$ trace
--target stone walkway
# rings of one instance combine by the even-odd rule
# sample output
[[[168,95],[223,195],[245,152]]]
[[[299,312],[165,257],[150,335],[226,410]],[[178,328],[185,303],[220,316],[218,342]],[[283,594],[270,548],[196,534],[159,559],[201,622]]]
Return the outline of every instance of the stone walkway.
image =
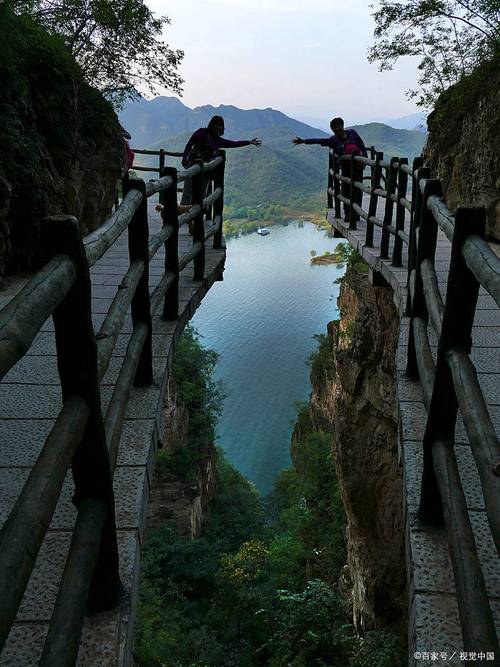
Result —
[[[77,664],[83,667],[122,667],[132,664],[132,649],[141,542],[155,452],[163,437],[164,427],[163,403],[169,366],[177,338],[214,282],[222,278],[226,250],[213,250],[210,238],[206,247],[206,264],[204,280],[194,283],[192,262],[181,274],[179,317],[175,322],[162,322],[157,315],[153,323],[154,384],[148,388],[133,388],[127,410],[114,479],[121,576],[125,591],[119,609],[87,618]],[[0,523],[5,521],[35,461],[61,407],[61,400],[52,321],[49,317],[26,356],[12,369],[0,385]],[[14,625],[0,659],[1,667],[26,667],[38,665],[77,512],[71,502],[72,480],[68,474],[61,497]],[[95,331],[99,329],[123,276],[129,265],[126,231],[91,270],[92,286],[92,309]],[[106,374],[100,386],[104,414],[111,397],[132,329],[131,318],[127,316]],[[150,282],[153,289],[165,271],[163,247],[150,262]],[[10,281],[0,292],[0,308],[14,297],[26,281],[26,277]],[[193,242],[184,225],[180,231],[179,255],[186,253]],[[162,220],[148,201],[151,234],[160,228]]]
[[[394,291],[394,302],[400,313],[400,331],[397,354],[397,383],[400,429],[400,461],[402,465],[405,494],[407,587],[409,604],[409,666],[431,665],[430,655],[415,659],[414,652],[447,652],[447,664],[454,652],[455,656],[449,664],[466,665],[458,659],[463,647],[451,561],[444,531],[423,526],[416,516],[419,502],[422,467],[422,439],[427,417],[419,384],[408,379],[405,375],[409,320],[405,315],[407,269],[393,267],[390,260],[380,260],[380,228],[375,227],[374,248],[365,248],[366,221],[359,221],[357,231],[348,231],[348,224],[334,217],[332,209],[327,214],[328,220],[360,253],[372,269],[380,273]],[[497,629],[497,636],[500,636],[500,562],[487,521],[479,479],[463,424],[459,418],[456,431],[456,454],[491,606]],[[477,370],[479,379],[497,435],[500,435],[500,311],[491,297],[481,288],[474,322],[472,358]],[[451,246],[447,238],[440,231],[436,253],[436,269],[441,295],[445,297]],[[437,344],[429,326],[429,338],[435,360]],[[403,264],[407,264],[407,254],[403,254]],[[445,664],[442,660],[431,664]]]

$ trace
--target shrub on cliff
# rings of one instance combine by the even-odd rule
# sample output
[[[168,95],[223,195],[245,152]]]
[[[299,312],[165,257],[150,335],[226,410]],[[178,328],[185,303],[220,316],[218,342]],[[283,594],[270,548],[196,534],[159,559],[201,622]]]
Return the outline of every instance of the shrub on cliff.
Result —
[[[175,448],[170,452],[159,452],[158,463],[187,480],[191,480],[196,474],[200,458],[205,455],[205,445],[214,441],[214,432],[217,419],[221,412],[224,397],[222,385],[213,379],[213,372],[218,356],[213,350],[203,348],[200,344],[196,330],[188,325],[180,338],[172,364],[171,375],[177,388],[178,399],[185,407],[189,415],[187,442],[184,446]]]
[[[122,144],[118,121],[111,106],[100,93],[84,83],[80,69],[60,39],[43,31],[30,18],[16,16],[3,4],[0,8],[0,79],[2,83],[0,90],[0,181],[5,185],[0,190],[0,269],[3,274],[7,262],[14,268],[28,268],[39,263],[39,223],[43,216],[58,213],[69,213],[77,216],[84,232],[96,228],[108,212],[114,199],[117,178],[121,170]]]

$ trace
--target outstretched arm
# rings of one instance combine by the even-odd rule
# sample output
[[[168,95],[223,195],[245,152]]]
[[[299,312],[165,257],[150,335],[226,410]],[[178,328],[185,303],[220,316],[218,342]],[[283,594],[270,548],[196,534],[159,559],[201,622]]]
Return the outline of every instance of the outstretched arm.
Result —
[[[295,137],[292,141],[294,144],[319,145],[323,146],[334,147],[333,137],[317,138],[313,138],[303,139],[299,137]]]
[[[226,139],[219,137],[217,140],[217,148],[233,148],[246,146],[251,145],[261,146],[261,142],[258,138],[254,138],[250,140],[234,141]]]

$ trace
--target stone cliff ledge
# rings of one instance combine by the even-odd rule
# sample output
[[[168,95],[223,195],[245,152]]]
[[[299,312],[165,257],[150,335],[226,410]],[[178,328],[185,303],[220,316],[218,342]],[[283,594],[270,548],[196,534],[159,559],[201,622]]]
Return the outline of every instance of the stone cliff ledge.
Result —
[[[331,369],[324,378],[313,378],[313,390],[310,403],[313,416],[319,423],[327,421],[333,434],[332,452],[347,517],[348,583],[342,587],[348,589],[352,600],[354,624],[361,630],[388,626],[405,633],[406,611],[402,472],[398,460],[397,429],[397,410],[395,386],[395,356],[399,325],[398,313],[393,304],[393,293],[389,287],[373,287],[366,276],[350,269],[342,283],[339,300],[341,319],[329,325],[332,360]]]

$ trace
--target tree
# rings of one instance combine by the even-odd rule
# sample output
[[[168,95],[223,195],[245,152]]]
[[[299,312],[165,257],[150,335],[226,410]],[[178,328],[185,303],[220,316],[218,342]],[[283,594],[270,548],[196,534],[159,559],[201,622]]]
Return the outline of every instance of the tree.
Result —
[[[167,16],[156,17],[142,0],[12,0],[12,6],[17,13],[29,15],[51,34],[59,35],[80,65],[84,76],[89,84],[98,88],[119,108],[126,99],[138,96],[137,87],[141,83],[144,90],[154,95],[160,85],[180,94],[183,81],[176,71],[184,55],[182,51],[170,49],[160,38],[163,29],[170,21]]]
[[[375,21],[374,42],[368,53],[369,62],[379,61],[379,71],[390,70],[399,58],[405,56],[420,56],[418,83],[422,90],[408,90],[408,97],[417,99],[417,105],[429,108],[443,91],[469,73],[481,62],[498,54],[500,49],[500,0],[381,0],[373,15]]]

